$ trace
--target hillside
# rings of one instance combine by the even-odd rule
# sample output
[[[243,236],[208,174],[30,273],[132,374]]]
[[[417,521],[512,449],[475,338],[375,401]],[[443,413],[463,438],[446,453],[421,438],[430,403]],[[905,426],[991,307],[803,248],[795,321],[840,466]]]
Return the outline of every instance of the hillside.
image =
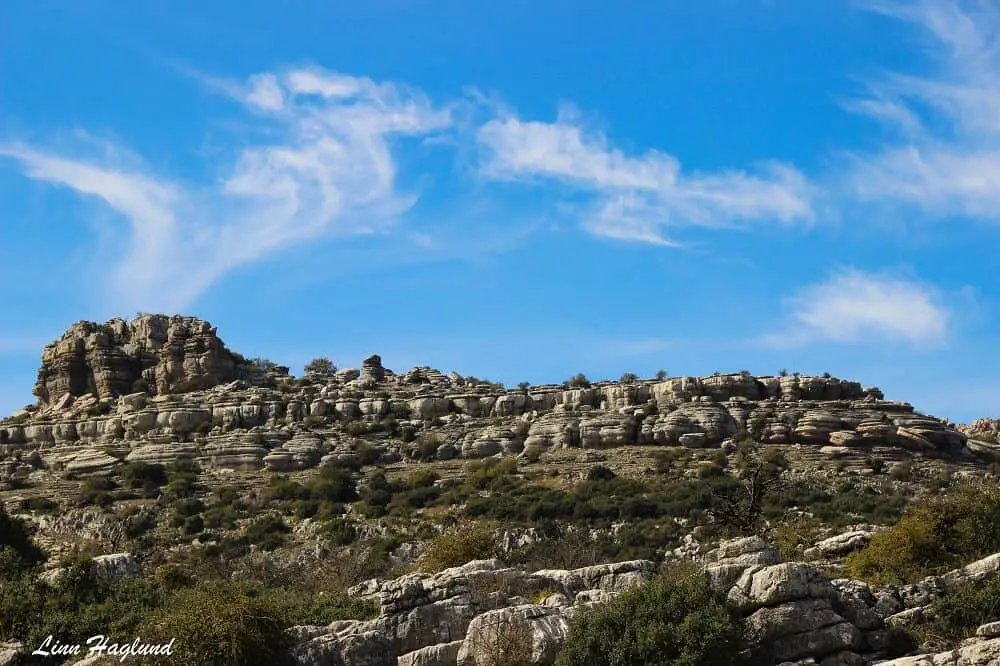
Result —
[[[921,581],[990,554],[989,541],[942,556],[939,569],[887,568],[856,560],[920,504],[996,485],[997,420],[957,426],[917,412],[906,402],[887,400],[879,389],[830,376],[724,374],[589,381],[581,375],[559,384],[511,387],[424,366],[393,372],[374,354],[356,368],[337,368],[321,359],[298,379],[286,368],[229,350],[211,324],[188,316],[142,315],[131,321],[79,322],[44,350],[34,393],[38,402],[0,421],[0,501],[46,553],[26,586],[55,585],[75,608],[67,625],[80,637],[98,626],[89,596],[58,587],[66,571],[85,571],[103,604],[112,604],[117,584],[148,585],[148,605],[130,609],[123,626],[138,628],[150,612],[168,612],[173,595],[211,585],[250,584],[281,611],[290,653],[299,664],[488,664],[495,658],[498,626],[517,633],[527,652],[494,663],[552,664],[581,608],[613,607],[620,593],[679,567],[700,566],[769,653],[759,663],[863,664],[956,643],[904,629],[914,612],[947,597],[948,584]],[[55,620],[8,599],[3,638],[11,641],[9,664]],[[990,581],[1000,562],[988,560],[973,571],[943,577],[956,590],[969,579]],[[871,573],[871,581],[847,580],[861,572]]]

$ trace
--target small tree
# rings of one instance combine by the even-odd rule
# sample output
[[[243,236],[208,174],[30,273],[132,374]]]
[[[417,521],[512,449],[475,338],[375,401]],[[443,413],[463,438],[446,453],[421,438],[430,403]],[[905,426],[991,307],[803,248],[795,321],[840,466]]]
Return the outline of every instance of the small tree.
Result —
[[[789,375],[788,370],[783,368],[784,369],[779,370],[779,376],[783,377],[787,377]]]
[[[583,373],[579,373],[564,382],[564,386],[568,388],[589,388],[591,384],[587,377]]]
[[[335,365],[328,357],[318,357],[313,359],[304,367],[304,371],[307,375],[314,376],[328,376],[333,374],[338,370]]]
[[[522,391],[523,392],[527,392],[530,387],[530,383],[526,381],[523,381],[518,384],[518,389]]]
[[[630,384],[634,383],[638,381],[638,377],[635,373],[627,372],[621,375],[620,379],[620,383],[625,384]]]
[[[709,511],[717,522],[734,528],[742,534],[754,534],[760,531],[765,501],[786,487],[780,475],[788,465],[787,459],[776,449],[766,449],[763,453],[753,444],[745,444],[737,451],[736,466],[739,485],[726,491],[712,491],[717,504]]]
[[[667,378],[668,374],[666,370],[662,369],[661,369],[656,372],[655,377],[657,380],[661,381]]]

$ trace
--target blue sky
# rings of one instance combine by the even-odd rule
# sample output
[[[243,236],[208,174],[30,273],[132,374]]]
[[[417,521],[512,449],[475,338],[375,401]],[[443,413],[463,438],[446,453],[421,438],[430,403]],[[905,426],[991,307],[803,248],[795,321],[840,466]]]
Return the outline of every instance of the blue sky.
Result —
[[[87,2],[40,1],[4,4],[0,84],[0,413],[28,403],[41,348],[74,321],[177,311],[210,319],[231,348],[299,368],[312,357],[326,354],[345,367],[374,352],[396,370],[423,364],[506,382],[551,382],[582,371],[592,378],[723,371],[830,373],[876,386],[925,412],[959,421],[1000,414],[998,241],[1000,233],[1000,12],[988,3],[921,0],[804,3],[797,0],[720,0],[616,3],[589,1],[297,2]]]

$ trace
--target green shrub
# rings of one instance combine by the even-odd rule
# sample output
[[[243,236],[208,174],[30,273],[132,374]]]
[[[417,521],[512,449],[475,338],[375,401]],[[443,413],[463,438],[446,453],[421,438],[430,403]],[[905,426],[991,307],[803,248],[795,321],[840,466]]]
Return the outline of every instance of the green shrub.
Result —
[[[245,532],[245,538],[249,543],[257,545],[262,550],[267,551],[274,550],[284,545],[286,536],[291,531],[280,517],[272,514],[258,517],[248,525]]]
[[[311,479],[307,484],[310,496],[315,499],[341,503],[353,502],[358,499],[354,476],[350,470],[335,464],[326,464],[319,469],[319,474]]]
[[[0,502],[0,552],[9,551],[10,559],[8,563],[13,568],[23,569],[44,561],[44,553],[34,544],[27,526],[23,521],[8,514],[2,502]]]
[[[417,455],[421,461],[431,461],[437,456],[437,452],[441,445],[441,440],[437,435],[431,434],[424,434],[417,438]]]
[[[57,636],[61,642],[68,644],[83,644],[87,638],[96,634],[119,635],[133,635],[145,615],[160,602],[161,596],[157,587],[141,579],[128,578],[113,584],[100,581],[94,577],[92,563],[86,558],[78,557],[67,563],[67,570],[51,585],[38,579],[35,572],[25,572],[15,579],[5,578],[0,581],[0,637],[6,639],[15,638],[29,645],[39,645],[47,635]]]
[[[739,617],[727,606],[723,596],[713,592],[706,577],[699,574],[688,573],[681,576],[659,578],[626,592],[609,604],[582,611],[573,621],[565,644],[556,661],[558,666],[614,666],[630,664],[653,664],[685,666],[723,666],[741,664],[741,653],[745,647]]]
[[[326,523],[325,533],[335,545],[346,546],[354,542],[357,538],[357,531],[354,523],[348,520],[341,518],[336,518]]]
[[[899,481],[911,481],[913,478],[913,465],[912,461],[906,460],[896,464],[890,469],[889,476],[893,479]]]
[[[304,366],[304,371],[307,375],[326,376],[334,374],[337,370],[336,366],[328,357],[318,357],[313,359]]]
[[[913,582],[926,576],[939,573],[1000,550],[1000,488],[989,484],[961,486],[947,495],[939,495],[927,501],[918,503],[909,509],[894,528],[874,534],[867,547],[848,556],[845,563],[849,575],[877,584]]]
[[[197,487],[197,477],[202,472],[197,462],[187,459],[181,459],[167,466],[166,471],[168,483],[165,489],[165,496],[171,500],[190,497],[195,494]]]
[[[377,615],[377,606],[375,602],[362,600],[356,597],[349,596],[346,592],[339,590],[321,590],[319,594],[303,594],[302,590],[294,587],[280,587],[266,590],[261,596],[267,603],[269,607],[273,608],[283,624],[288,626],[301,625],[326,625],[336,621],[355,619],[367,619]]]
[[[617,476],[611,469],[599,464],[590,468],[587,473],[586,478],[587,481],[594,481],[611,480],[617,478]]]
[[[883,459],[874,457],[875,456],[870,456],[866,458],[866,463],[868,467],[873,473],[877,474],[881,474],[883,471],[885,466],[885,462]]]
[[[59,510],[59,503],[50,499],[41,497],[25,498],[19,503],[20,509],[24,511],[48,514],[57,513]]]
[[[151,488],[156,489],[167,483],[167,474],[164,465],[141,462],[128,462],[120,468],[120,473],[124,486],[130,488]]]
[[[937,619],[935,623],[948,638],[958,641],[973,636],[980,625],[1000,620],[1000,575],[993,575],[987,579],[952,590],[944,597],[934,602],[932,606]]]
[[[144,623],[142,635],[151,637],[149,642],[174,641],[173,655],[152,663],[179,663],[209,666],[257,666],[261,664],[289,664],[290,638],[284,633],[284,626],[274,605],[250,595],[244,586],[228,582],[214,582],[209,584],[177,591],[162,608],[157,611]]]
[[[477,525],[462,527],[435,537],[427,546],[420,559],[418,566],[421,570],[433,573],[452,567],[463,565],[472,560],[487,559],[497,556],[498,542],[493,530],[487,526]]]

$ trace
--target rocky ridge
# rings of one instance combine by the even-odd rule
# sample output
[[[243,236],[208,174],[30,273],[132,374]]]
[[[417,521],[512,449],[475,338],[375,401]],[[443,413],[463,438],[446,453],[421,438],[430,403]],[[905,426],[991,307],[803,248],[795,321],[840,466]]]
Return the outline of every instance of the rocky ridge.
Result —
[[[216,468],[296,470],[317,465],[328,456],[355,456],[355,435],[374,433],[384,463],[413,456],[422,436],[432,432],[439,445],[434,454],[440,459],[539,454],[550,449],[645,445],[715,448],[746,438],[762,443],[807,446],[828,457],[862,454],[881,447],[929,457],[977,457],[967,448],[968,435],[946,422],[918,413],[907,403],[885,400],[880,390],[830,376],[753,376],[748,373],[597,383],[587,386],[545,385],[514,389],[422,366],[397,374],[383,367],[377,354],[367,358],[360,369],[342,369],[329,375],[292,379],[284,367],[266,371],[248,367],[239,355],[228,351],[210,324],[190,317],[143,315],[130,322],[78,323],[44,349],[35,392],[40,402],[0,422],[0,479],[30,474],[33,464],[80,474],[110,470],[123,459],[159,463],[189,456]]]

